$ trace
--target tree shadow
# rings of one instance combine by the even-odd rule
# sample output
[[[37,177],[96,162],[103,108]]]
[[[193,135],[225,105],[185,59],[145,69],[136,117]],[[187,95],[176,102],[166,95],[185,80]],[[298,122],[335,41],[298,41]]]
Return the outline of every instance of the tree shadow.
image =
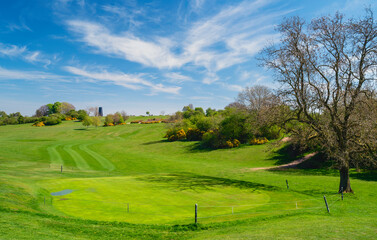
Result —
[[[153,141],[142,143],[142,145],[151,145],[161,143],[166,143],[170,141],[166,140],[156,140],[158,141]]]
[[[191,141],[195,143],[191,144],[193,145],[187,146],[187,150],[194,153],[203,152],[211,152],[219,149],[208,148],[210,147],[206,147],[200,142],[202,141]]]
[[[285,145],[276,150],[272,150],[271,157],[268,159],[275,161],[275,165],[281,165],[289,163],[299,158],[300,157],[300,153],[299,153],[292,148],[294,147],[290,144],[286,144],[288,145]]]
[[[349,175],[350,175],[351,178],[353,178],[366,181],[377,181],[377,171],[375,170],[368,170],[370,171],[362,172],[351,171]]]
[[[88,131],[90,129],[86,128],[78,128],[73,130],[82,131]]]
[[[234,187],[242,189],[248,189],[252,191],[261,190],[271,191],[278,190],[278,188],[273,186],[257,183],[239,180],[207,176],[198,175],[189,173],[178,173],[176,174],[171,174],[159,175],[147,176],[139,177],[138,180],[150,182],[154,182],[161,183],[166,187],[175,189],[179,189],[180,191],[187,190],[191,190],[195,191],[202,190],[209,190],[214,187],[226,187],[224,186]]]

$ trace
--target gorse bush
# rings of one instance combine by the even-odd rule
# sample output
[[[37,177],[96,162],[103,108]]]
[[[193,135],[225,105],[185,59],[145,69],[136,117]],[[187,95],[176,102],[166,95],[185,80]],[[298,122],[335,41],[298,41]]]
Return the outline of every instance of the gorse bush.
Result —
[[[205,132],[206,131],[202,131],[196,128],[195,129],[191,128],[188,128],[187,132],[186,133],[186,137],[188,141],[198,141],[202,140],[203,135]]]
[[[264,138],[254,138],[250,140],[249,144],[252,145],[261,145],[266,143],[269,142],[267,138],[263,137]]]

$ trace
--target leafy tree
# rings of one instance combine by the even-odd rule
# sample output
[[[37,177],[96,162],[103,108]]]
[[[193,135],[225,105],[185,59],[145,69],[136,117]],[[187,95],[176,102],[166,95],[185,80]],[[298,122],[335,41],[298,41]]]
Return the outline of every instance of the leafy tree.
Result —
[[[78,116],[77,119],[80,119],[78,120],[83,121],[86,116],[88,116],[88,113],[84,110],[78,110],[77,112]]]
[[[62,104],[59,102],[55,102],[52,107],[52,113],[60,113],[61,112],[61,108]]]
[[[93,124],[92,118],[88,116],[85,116],[82,122],[82,124],[88,128],[89,126]]]
[[[200,115],[205,115],[203,108],[199,107],[196,107],[195,110],[195,112],[202,114]]]
[[[7,112],[1,111],[0,112],[0,118],[6,118],[9,116],[5,113]]]
[[[98,117],[92,117],[92,125],[96,127],[100,126],[101,124],[101,117],[97,116]]]
[[[69,114],[67,113],[71,112],[75,110],[75,107],[71,104],[67,102],[62,102],[60,108],[60,113],[65,114]]]
[[[261,59],[265,66],[273,70],[282,86],[281,96],[284,97],[285,103],[293,110],[286,120],[294,120],[306,125],[310,130],[308,139],[316,139],[324,151],[335,161],[340,173],[339,191],[352,192],[349,176],[349,168],[352,163],[364,161],[375,162],[377,149],[377,129],[375,124],[377,116],[374,104],[367,104],[374,101],[375,89],[372,82],[377,80],[377,24],[372,11],[367,9],[364,18],[346,20],[342,14],[337,13],[333,16],[326,16],[315,19],[308,25],[299,17],[290,18],[281,23],[278,29],[282,36],[279,45],[273,45],[265,49]]]
[[[206,116],[209,117],[214,116],[216,114],[216,110],[215,109],[207,108],[206,111]]]
[[[105,126],[108,126],[110,124],[114,124],[114,115],[110,114],[108,114],[105,118],[105,123],[104,121]]]
[[[113,123],[116,124],[124,123],[123,117],[122,117],[121,113],[117,112],[113,115]]]

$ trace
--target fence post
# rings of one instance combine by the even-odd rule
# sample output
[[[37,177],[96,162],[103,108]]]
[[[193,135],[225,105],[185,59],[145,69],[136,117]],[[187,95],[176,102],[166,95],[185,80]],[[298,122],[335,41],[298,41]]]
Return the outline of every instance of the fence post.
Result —
[[[129,203],[127,203],[127,211],[129,214]]]
[[[46,198],[44,196],[44,206],[46,203]]]
[[[298,209],[298,205],[296,200],[296,209]]]
[[[324,199],[328,213],[330,213],[330,211],[326,198],[324,194]]]
[[[233,206],[232,207],[232,215],[234,213]]]
[[[63,166],[61,164],[61,174],[63,171]]]
[[[197,220],[198,210],[198,204],[195,204],[195,224],[197,224]]]
[[[287,189],[289,189],[289,187],[288,180],[286,180]]]

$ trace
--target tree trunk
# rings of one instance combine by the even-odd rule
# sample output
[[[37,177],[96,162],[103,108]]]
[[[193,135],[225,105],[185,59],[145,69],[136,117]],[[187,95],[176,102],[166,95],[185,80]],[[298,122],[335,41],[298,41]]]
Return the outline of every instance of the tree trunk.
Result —
[[[341,193],[343,189],[343,192],[352,192],[354,191],[351,189],[349,175],[349,168],[345,166],[344,166],[340,168],[340,178],[339,193]]]

